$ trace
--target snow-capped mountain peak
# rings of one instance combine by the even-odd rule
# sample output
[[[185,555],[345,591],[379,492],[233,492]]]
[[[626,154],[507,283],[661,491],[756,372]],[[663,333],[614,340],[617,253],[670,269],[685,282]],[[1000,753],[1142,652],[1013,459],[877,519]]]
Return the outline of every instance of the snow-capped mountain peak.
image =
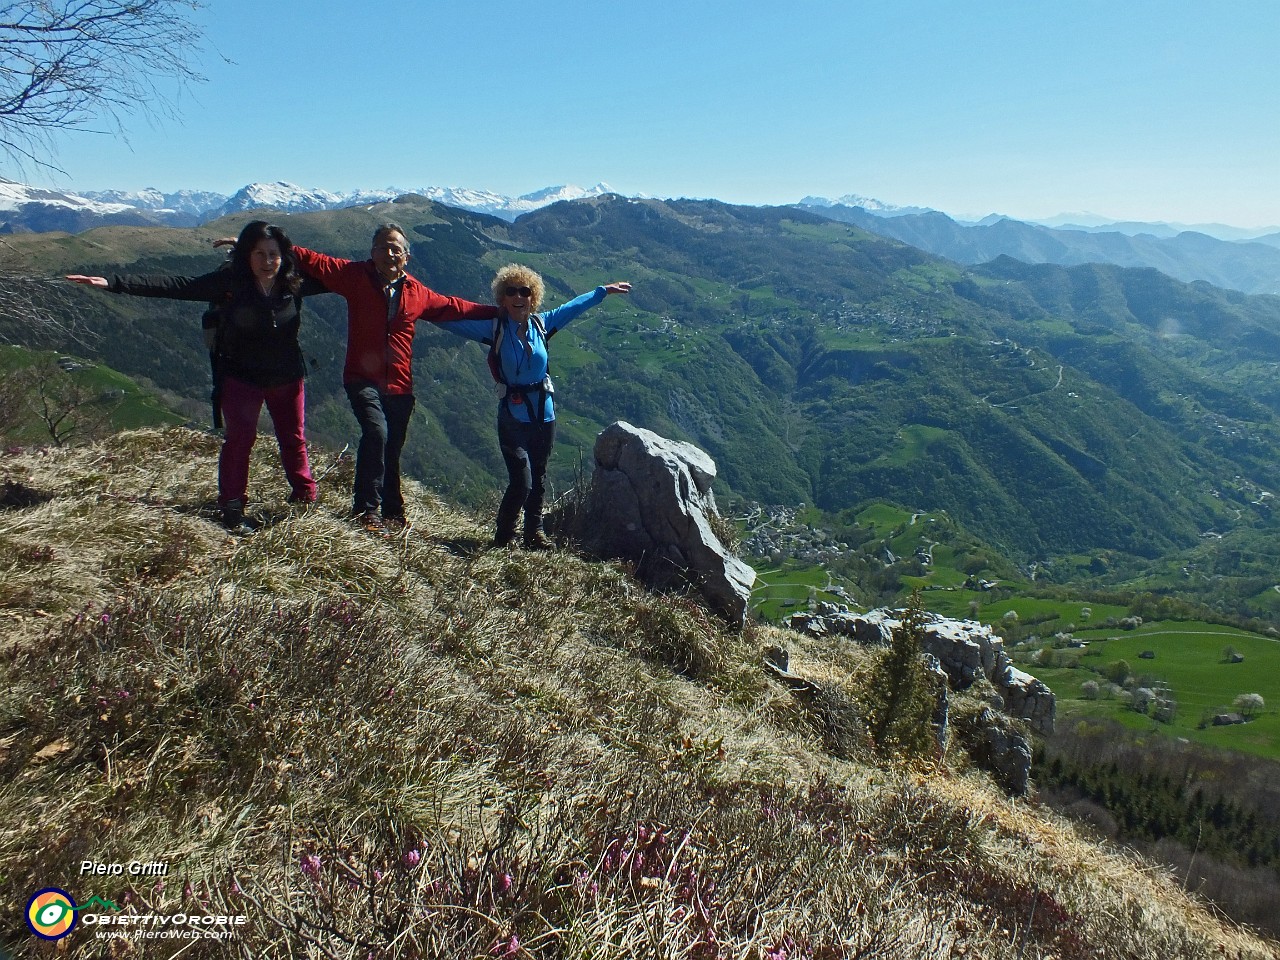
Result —
[[[109,190],[105,191],[87,191],[82,195],[98,202],[128,205],[132,209],[185,214],[195,217],[226,202],[228,198],[225,194],[208,191],[186,190],[165,193],[155,188],[148,187],[138,191]]]
[[[38,188],[0,178],[0,211],[16,211],[29,204],[37,204],[106,215],[123,212],[131,209],[131,205],[123,203],[102,202],[80,195]]]
[[[386,202],[408,194],[419,195],[445,205],[513,220],[518,216],[556,202],[595,197],[614,192],[609,185],[601,182],[590,188],[567,185],[552,186],[514,198],[489,191],[458,187],[380,188],[338,192],[305,187],[286,181],[249,183],[230,197],[223,194],[194,190],[166,192],[153,188],[131,191],[110,190],[73,194],[41,189],[0,179],[0,232],[62,230],[75,232],[105,223],[156,224],[191,226],[228,215],[259,209],[302,212]]]
[[[884,217],[893,217],[911,214],[934,212],[929,208],[913,206],[901,206],[856,194],[848,194],[834,200],[818,196],[808,196],[799,201],[799,206],[820,207],[831,207],[835,206],[858,207],[874,215]]]
[[[220,214],[260,208],[268,208],[293,212],[330,209],[344,205],[344,195],[322,190],[309,189],[284,181],[279,181],[272,183],[252,183],[240,189],[220,208]]]

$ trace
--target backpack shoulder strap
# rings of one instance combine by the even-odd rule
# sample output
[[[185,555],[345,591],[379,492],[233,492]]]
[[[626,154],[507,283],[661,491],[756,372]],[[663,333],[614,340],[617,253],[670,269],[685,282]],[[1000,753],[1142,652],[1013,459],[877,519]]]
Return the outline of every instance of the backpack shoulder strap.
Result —
[[[504,382],[502,377],[500,359],[500,344],[504,333],[505,327],[501,317],[495,317],[492,322],[491,332],[487,362],[491,375],[495,382],[500,384]]]

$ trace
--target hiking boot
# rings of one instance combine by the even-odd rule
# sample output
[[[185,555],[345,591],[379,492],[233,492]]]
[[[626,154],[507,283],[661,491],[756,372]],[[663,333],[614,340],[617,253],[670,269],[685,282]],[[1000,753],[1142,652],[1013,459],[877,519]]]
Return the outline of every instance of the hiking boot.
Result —
[[[251,528],[245,523],[244,512],[244,502],[240,500],[231,500],[222,506],[222,525],[231,533],[240,534],[252,532]]]
[[[524,548],[531,551],[552,551],[556,549],[555,544],[540,530],[525,534],[523,542]]]
[[[376,510],[369,510],[357,516],[354,520],[365,530],[371,532],[382,532],[385,528],[384,522]]]
[[[515,538],[515,530],[501,531],[496,532],[491,544],[491,549],[505,549],[510,547]]]
[[[404,517],[383,517],[382,520],[384,529],[388,532],[397,534],[403,532],[412,528],[412,524]]]

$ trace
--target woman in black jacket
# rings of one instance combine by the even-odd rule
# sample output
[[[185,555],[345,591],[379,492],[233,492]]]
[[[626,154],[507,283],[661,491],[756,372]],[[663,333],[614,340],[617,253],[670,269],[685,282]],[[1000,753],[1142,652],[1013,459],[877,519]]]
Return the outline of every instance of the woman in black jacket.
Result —
[[[258,417],[264,402],[272,419],[284,469],[292,490],[290,503],[313,503],[318,495],[308,460],[304,431],[304,360],[298,341],[302,298],[327,291],[298,272],[290,240],[280,227],[254,220],[241,231],[228,267],[197,277],[115,276],[109,281],[99,276],[69,275],[68,280],[118,293],[213,303],[217,320],[213,351],[217,393],[226,427],[219,462],[219,503],[227,529],[242,530],[247,499],[250,452],[256,440]]]

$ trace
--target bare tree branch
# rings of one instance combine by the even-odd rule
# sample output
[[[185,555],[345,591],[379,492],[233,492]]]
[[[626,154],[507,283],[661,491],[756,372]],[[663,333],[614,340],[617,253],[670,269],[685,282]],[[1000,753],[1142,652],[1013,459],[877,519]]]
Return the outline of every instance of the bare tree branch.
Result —
[[[43,345],[52,347],[64,344],[68,341],[87,344],[97,339],[96,335],[79,321],[79,312],[69,293],[72,285],[60,277],[36,274],[4,239],[0,237],[0,342],[19,342],[34,346]]]
[[[176,80],[180,86],[205,79],[192,67],[202,40],[190,17],[201,5],[199,0],[0,0],[0,152],[15,160],[52,168],[47,152],[55,131],[87,128],[89,123],[105,119],[119,130],[122,113],[172,114],[172,97],[157,86],[158,79]]]

